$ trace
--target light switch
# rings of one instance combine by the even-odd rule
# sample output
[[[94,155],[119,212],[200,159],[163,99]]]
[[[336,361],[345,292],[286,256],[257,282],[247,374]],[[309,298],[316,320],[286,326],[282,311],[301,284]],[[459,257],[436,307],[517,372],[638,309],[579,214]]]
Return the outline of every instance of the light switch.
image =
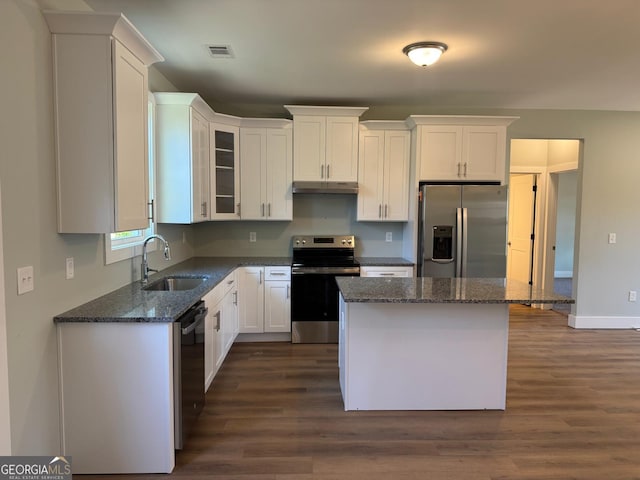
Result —
[[[616,233],[609,233],[608,236],[608,243],[611,244],[615,244],[616,242]]]
[[[249,232],[249,242],[255,242],[257,241],[256,236],[256,232]]]
[[[74,277],[74,258],[72,257],[68,257],[70,258],[66,258],[66,279],[73,279]]]
[[[386,232],[385,241],[388,242],[392,242],[392,232]]]
[[[34,275],[33,266],[25,266],[17,269],[18,290],[18,294],[20,295],[34,290]]]

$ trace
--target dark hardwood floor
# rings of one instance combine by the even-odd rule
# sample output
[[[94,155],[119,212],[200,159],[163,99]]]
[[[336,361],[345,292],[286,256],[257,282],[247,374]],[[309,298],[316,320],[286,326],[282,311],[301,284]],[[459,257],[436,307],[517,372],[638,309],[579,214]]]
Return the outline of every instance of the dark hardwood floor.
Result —
[[[171,478],[201,478],[247,480],[380,480],[384,479],[483,480],[529,479],[560,480],[595,480],[640,479],[640,332],[625,330],[574,330],[566,326],[566,315],[514,305],[511,310],[506,411],[395,412],[344,412],[338,382],[336,345],[235,344],[207,396],[207,404],[194,434],[177,457],[177,464]],[[164,475],[73,476],[78,479],[117,479],[168,478]]]

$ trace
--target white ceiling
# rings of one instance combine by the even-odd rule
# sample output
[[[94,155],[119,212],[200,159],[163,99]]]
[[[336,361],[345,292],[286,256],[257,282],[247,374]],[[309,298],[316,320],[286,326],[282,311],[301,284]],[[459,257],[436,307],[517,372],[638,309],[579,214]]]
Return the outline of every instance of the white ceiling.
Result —
[[[85,0],[96,11],[122,11],[167,60],[155,66],[180,90],[198,92],[212,105],[252,105],[256,113],[291,104],[388,106],[393,105],[418,105],[433,108],[519,108],[614,110],[640,111],[640,0],[209,0]],[[414,66],[402,52],[404,45],[422,40],[442,41],[450,47],[437,64],[426,68]],[[229,44],[236,57],[232,59],[213,59],[207,51],[206,44]]]

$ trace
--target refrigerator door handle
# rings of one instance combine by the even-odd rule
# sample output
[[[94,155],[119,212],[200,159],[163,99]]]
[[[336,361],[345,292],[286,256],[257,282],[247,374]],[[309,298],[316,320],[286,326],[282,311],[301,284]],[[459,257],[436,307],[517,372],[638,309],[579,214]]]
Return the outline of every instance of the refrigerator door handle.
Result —
[[[430,261],[434,263],[442,264],[446,264],[453,263],[455,259],[452,258],[448,259],[440,259],[428,258],[427,261]]]
[[[456,257],[455,272],[455,276],[458,277],[462,276],[462,265],[463,257],[462,259],[463,241],[463,215],[462,208],[456,208]]]
[[[462,210],[462,237],[463,241],[462,250],[461,273],[462,278],[467,276],[467,252],[468,244],[467,246],[468,234],[468,210],[465,206]]]

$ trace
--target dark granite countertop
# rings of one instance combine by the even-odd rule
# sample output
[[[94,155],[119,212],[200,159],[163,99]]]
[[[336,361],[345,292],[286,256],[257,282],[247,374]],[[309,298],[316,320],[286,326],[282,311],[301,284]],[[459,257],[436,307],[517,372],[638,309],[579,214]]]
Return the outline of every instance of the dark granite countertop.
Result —
[[[76,322],[173,322],[206,294],[214,288],[230,273],[239,266],[289,266],[292,260],[287,257],[195,257],[170,267],[148,278],[150,283],[170,275],[189,276],[205,276],[206,280],[195,289],[184,291],[144,291],[139,280],[54,317],[55,323]]]
[[[507,281],[503,278],[383,278],[361,277],[336,277],[338,286],[346,302],[397,303],[440,303],[513,304],[575,303],[573,299],[536,289],[524,283],[513,281]]]
[[[400,257],[359,257],[356,259],[360,264],[362,266],[409,266],[413,267],[414,263],[410,261]]]

